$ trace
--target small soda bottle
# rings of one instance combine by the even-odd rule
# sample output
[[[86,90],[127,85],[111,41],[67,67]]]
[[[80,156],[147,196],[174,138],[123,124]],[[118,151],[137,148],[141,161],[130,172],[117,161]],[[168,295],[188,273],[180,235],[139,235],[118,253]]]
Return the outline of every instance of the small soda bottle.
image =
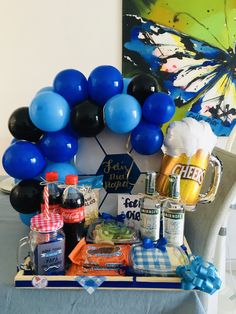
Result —
[[[48,185],[49,199],[49,212],[54,213],[60,213],[61,195],[60,190],[58,187],[58,173],[56,172],[47,172],[45,176],[47,187]],[[44,212],[45,207],[45,203],[43,198],[41,204],[41,212]]]
[[[63,228],[66,238],[66,257],[67,257],[84,235],[84,224],[85,220],[84,203],[84,199],[83,194],[79,191],[78,184],[78,175],[67,175],[65,179],[66,186],[62,196],[60,212],[63,218],[64,224]]]

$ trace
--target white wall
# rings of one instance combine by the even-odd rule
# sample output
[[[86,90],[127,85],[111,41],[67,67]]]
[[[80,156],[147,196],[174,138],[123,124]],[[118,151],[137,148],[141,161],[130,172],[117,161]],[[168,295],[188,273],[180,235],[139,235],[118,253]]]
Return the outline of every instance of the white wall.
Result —
[[[67,68],[75,68],[87,75],[97,66],[103,64],[111,64],[121,70],[121,40],[122,0],[17,0],[0,0],[0,121],[0,153],[1,157],[12,138],[7,125],[9,116],[16,108],[29,105],[36,92],[42,87],[51,85],[54,77],[61,70]],[[0,174],[6,174],[0,165]]]

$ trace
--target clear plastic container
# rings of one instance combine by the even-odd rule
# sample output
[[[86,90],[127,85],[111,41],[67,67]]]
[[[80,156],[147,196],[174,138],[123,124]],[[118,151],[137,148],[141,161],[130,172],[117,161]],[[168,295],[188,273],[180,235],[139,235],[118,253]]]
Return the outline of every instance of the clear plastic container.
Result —
[[[115,220],[110,219],[106,220],[102,219],[98,219],[94,221],[94,223],[90,225],[87,234],[87,239],[86,237],[87,242],[98,243],[102,243],[125,244],[130,244],[139,243],[140,241],[137,231],[121,222],[119,222]]]
[[[181,247],[173,246],[166,246],[166,253],[155,247],[153,248],[146,248],[141,245],[133,245],[130,252],[130,265],[133,272],[138,275],[147,276],[160,276],[164,277],[171,276],[176,276],[176,270],[177,266],[181,266],[189,264],[189,259],[185,251]]]

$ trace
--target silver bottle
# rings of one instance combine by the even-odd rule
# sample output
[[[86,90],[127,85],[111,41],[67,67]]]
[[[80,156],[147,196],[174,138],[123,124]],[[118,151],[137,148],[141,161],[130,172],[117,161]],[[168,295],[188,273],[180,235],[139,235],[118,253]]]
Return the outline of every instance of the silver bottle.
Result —
[[[184,207],[180,200],[180,175],[173,174],[169,176],[169,197],[163,204],[163,235],[167,240],[169,245],[182,246],[184,239],[184,217],[185,219]]]
[[[161,206],[158,198],[158,194],[156,192],[156,172],[148,172],[146,176],[146,185],[145,189],[146,195],[141,199],[140,204],[140,231],[142,239],[147,237],[154,241],[158,241],[160,234],[160,218]]]

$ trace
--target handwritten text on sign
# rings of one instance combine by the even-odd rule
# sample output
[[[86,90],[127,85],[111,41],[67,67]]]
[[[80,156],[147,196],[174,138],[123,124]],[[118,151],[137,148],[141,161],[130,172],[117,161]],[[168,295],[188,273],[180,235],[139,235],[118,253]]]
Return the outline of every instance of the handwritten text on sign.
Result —
[[[118,215],[122,214],[125,215],[125,221],[124,221],[126,225],[139,229],[140,219],[140,197],[139,195],[135,195],[119,194],[118,197]]]
[[[107,155],[104,159],[101,165],[98,170],[97,175],[103,174],[103,186],[105,190],[109,193],[130,193],[140,174],[140,171],[137,166],[133,161],[132,157],[127,154],[114,154],[112,155]]]

